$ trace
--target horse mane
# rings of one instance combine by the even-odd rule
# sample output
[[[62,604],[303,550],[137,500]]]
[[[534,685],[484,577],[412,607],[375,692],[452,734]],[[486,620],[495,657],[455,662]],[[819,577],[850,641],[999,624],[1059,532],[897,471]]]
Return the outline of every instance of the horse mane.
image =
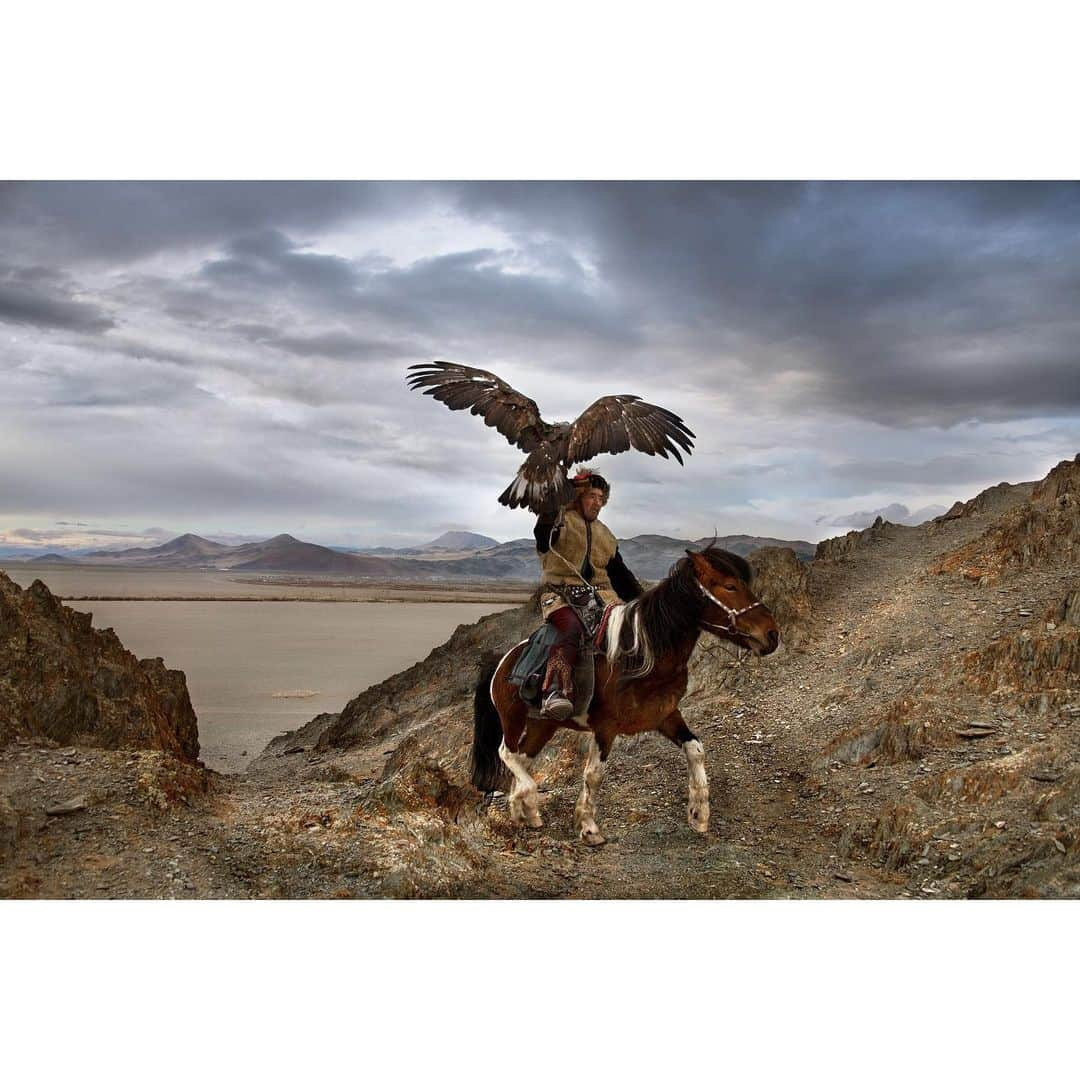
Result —
[[[607,634],[606,658],[610,665],[622,661],[624,679],[642,678],[652,671],[658,658],[676,650],[698,631],[700,619],[707,601],[701,592],[691,559],[685,555],[671,567],[666,577],[638,598],[615,609],[611,614]],[[700,552],[717,571],[736,577],[749,585],[752,578],[752,569],[745,559],[736,554],[714,546],[714,541]]]

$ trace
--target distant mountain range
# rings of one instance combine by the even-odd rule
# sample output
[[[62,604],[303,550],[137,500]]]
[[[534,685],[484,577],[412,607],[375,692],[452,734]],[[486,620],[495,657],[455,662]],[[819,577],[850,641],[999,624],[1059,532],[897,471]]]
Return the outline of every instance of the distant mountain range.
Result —
[[[534,539],[530,537],[504,543],[470,532],[449,532],[420,547],[343,550],[301,541],[285,532],[267,541],[230,546],[188,533],[156,547],[41,555],[27,562],[122,566],[158,569],[202,569],[331,574],[382,580],[439,580],[446,581],[493,580],[533,582],[539,577]],[[623,557],[636,576],[644,580],[658,580],[689,547],[700,548],[714,539],[685,540],[647,534],[618,541]],[[764,546],[789,547],[801,561],[813,558],[816,545],[803,541],[789,541],[743,535],[716,537],[716,545],[742,555]]]
[[[478,534],[462,531],[450,531],[427,543],[416,547],[394,548],[384,546],[371,548],[347,549],[359,554],[402,556],[446,554],[483,550],[499,546],[500,542],[492,538]]]

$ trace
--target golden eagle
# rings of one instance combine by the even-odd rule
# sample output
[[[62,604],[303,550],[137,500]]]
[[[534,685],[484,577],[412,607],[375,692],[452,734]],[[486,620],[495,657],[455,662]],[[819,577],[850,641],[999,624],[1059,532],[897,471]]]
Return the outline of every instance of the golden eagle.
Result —
[[[513,481],[499,497],[499,502],[511,508],[526,506],[535,513],[555,513],[577,495],[567,470],[602,453],[617,454],[632,448],[650,455],[672,456],[682,465],[679,447],[689,456],[693,448],[694,433],[672,412],[628,394],[600,397],[572,423],[543,421],[536,403],[490,372],[453,363],[438,361],[410,366],[407,379],[410,389],[428,388],[424,391],[453,410],[468,408],[528,455]]]

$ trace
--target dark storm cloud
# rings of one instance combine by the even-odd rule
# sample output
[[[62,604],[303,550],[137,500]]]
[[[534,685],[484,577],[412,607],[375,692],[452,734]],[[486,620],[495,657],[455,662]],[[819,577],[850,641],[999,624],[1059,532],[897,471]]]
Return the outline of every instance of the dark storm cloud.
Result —
[[[596,345],[628,346],[641,343],[631,315],[621,304],[602,300],[581,289],[582,277],[577,271],[567,274],[568,259],[560,258],[558,276],[548,277],[544,272],[515,272],[503,253],[482,249],[417,261],[405,269],[395,269],[372,276],[363,298],[363,305],[379,315],[405,325],[417,325],[431,333],[445,327],[488,334],[512,332],[524,339],[557,341],[577,337]]]
[[[408,210],[422,194],[423,184],[361,184],[342,182],[61,182],[45,183],[9,182],[0,184],[0,237],[39,250],[46,246],[68,258],[85,259],[99,263],[140,258],[157,252],[220,242],[223,238],[267,228],[318,229],[348,218],[367,215],[386,217]]]
[[[218,287],[280,292],[297,292],[304,296],[329,302],[336,298],[348,298],[363,280],[363,265],[346,258],[306,251],[278,229],[269,229],[258,233],[242,235],[228,244],[226,257],[209,261],[202,267],[201,276]]]
[[[548,243],[526,245],[524,253],[480,249],[421,259],[400,268],[378,257],[352,259],[306,250],[279,230],[267,230],[230,241],[225,257],[205,262],[198,277],[221,290],[269,298],[300,298],[328,315],[367,317],[447,340],[468,332],[481,336],[510,332],[526,339],[560,340],[579,336],[587,341],[624,346],[639,342],[631,314],[623,305],[593,296],[585,287],[585,272],[565,248]]]
[[[116,326],[114,321],[99,305],[73,298],[73,289],[58,272],[40,266],[4,268],[0,265],[0,322],[51,329],[71,330],[94,334],[99,334]]]
[[[1055,403],[1074,409],[1080,401],[1080,320],[1074,300],[1080,289],[1080,187],[1073,184],[835,184],[464,185],[455,190],[462,208],[522,235],[544,230],[589,249],[603,277],[614,283],[640,317],[671,335],[734,358],[759,377],[787,371],[806,373],[812,381],[797,388],[800,402],[894,424],[951,423],[972,416],[1029,416]],[[733,377],[729,365],[699,371],[703,379],[719,384]]]

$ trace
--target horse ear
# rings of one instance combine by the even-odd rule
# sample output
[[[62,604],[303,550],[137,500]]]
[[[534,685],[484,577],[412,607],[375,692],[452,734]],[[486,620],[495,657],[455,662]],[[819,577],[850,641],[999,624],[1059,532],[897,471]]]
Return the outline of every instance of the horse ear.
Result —
[[[698,552],[686,549],[688,555],[691,560],[698,578],[701,579],[707,578],[712,568],[709,560]]]

